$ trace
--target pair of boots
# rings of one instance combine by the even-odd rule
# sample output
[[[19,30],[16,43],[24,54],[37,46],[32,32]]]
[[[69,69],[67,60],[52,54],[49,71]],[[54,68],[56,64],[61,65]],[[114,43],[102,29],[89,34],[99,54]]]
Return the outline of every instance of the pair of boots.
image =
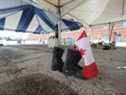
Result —
[[[59,71],[63,73],[67,76],[72,76],[81,77],[82,68],[78,65],[79,62],[81,58],[80,52],[76,50],[69,48],[68,47],[65,51],[63,48],[58,47],[54,47],[53,52],[52,61],[52,65],[51,67],[53,71]],[[65,55],[64,58],[65,59],[61,58],[64,56],[63,55]]]

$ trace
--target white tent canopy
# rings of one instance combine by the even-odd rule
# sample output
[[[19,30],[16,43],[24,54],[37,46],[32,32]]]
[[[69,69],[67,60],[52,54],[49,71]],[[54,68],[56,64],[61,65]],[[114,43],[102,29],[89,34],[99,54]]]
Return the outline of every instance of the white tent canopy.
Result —
[[[42,7],[48,9],[50,11],[58,12],[56,11],[56,7],[53,7],[55,6],[58,6],[58,1],[61,1],[60,6],[62,6],[62,16],[66,14],[71,16],[74,17],[79,20],[84,24],[93,25],[97,24],[113,22],[122,20],[126,20],[126,0],[36,0],[41,6]],[[53,5],[55,5],[53,6],[52,5]]]
[[[33,0],[1,0],[0,3],[0,30],[7,30],[19,32],[28,32],[38,34],[42,34],[57,31],[57,18],[56,13],[50,12],[49,12],[41,7],[37,3],[32,1]],[[61,19],[62,29],[63,30],[72,30],[81,29],[79,28],[83,25],[81,23],[71,20],[65,19]]]
[[[5,17],[7,15],[8,15],[12,14],[18,10],[15,10],[14,12],[14,8],[12,13],[7,11],[5,10],[3,12],[3,8],[4,9],[15,7],[28,4],[28,3],[38,7],[41,8],[39,7],[46,9],[48,11],[55,13],[57,13],[57,7],[60,6],[61,8],[61,15],[64,16],[68,15],[72,17],[73,17],[78,20],[84,24],[93,25],[106,23],[118,21],[122,20],[126,20],[126,0],[1,0],[0,3],[0,18]],[[60,2],[60,3],[57,2],[61,1]],[[8,14],[6,13],[8,12]]]
[[[54,11],[57,12],[57,7],[61,7],[61,15],[63,15],[74,9],[74,8],[79,6],[83,3],[87,1],[88,0],[35,0],[38,1],[39,5],[40,3],[42,7],[47,9],[48,10]]]

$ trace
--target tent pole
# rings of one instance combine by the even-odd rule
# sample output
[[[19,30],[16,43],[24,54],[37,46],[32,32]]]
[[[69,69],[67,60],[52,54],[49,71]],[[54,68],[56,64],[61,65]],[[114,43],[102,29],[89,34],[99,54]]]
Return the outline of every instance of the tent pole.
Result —
[[[125,15],[125,0],[122,0],[122,15]]]
[[[109,26],[109,44],[111,40],[111,31],[112,25],[110,21]]]
[[[114,28],[114,24],[113,23],[109,23],[109,44],[112,39],[112,33]]]
[[[58,8],[57,6],[58,12],[58,27],[57,31],[56,36],[58,39],[59,44],[58,42],[59,45],[61,41],[61,34],[62,30],[61,26],[62,28],[61,21],[62,20],[61,13],[61,6],[60,5],[61,1],[59,0],[58,1]]]

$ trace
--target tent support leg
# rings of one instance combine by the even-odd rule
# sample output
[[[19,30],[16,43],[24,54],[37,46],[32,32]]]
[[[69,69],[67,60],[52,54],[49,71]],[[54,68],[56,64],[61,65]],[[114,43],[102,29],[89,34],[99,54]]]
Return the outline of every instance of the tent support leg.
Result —
[[[110,43],[112,39],[112,35],[114,27],[114,23],[109,23],[109,41]]]
[[[60,6],[57,7],[58,15],[58,19],[57,17],[58,21],[58,31],[57,29],[58,34],[57,32],[56,35],[58,38],[58,45],[61,45],[61,34],[62,30],[61,26],[62,28],[61,21],[62,20],[61,13],[61,5],[60,7],[61,0],[58,0],[58,5]]]

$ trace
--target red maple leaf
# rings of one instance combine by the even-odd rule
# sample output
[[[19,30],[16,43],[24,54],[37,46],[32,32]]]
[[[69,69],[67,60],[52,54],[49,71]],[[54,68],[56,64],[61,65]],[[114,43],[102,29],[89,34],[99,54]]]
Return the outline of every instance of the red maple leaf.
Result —
[[[85,50],[81,48],[79,51],[80,51],[81,56],[85,55],[86,50]]]

